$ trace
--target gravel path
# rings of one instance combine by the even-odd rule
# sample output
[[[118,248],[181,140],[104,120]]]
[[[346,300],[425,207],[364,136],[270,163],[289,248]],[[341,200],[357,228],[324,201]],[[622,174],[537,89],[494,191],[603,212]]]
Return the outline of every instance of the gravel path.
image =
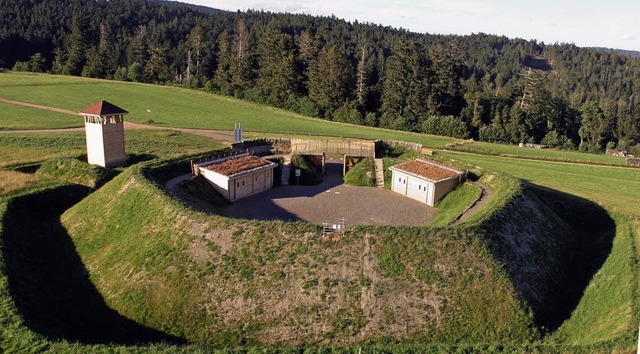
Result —
[[[489,187],[481,183],[477,182],[469,182],[481,189],[481,195],[479,199],[472,204],[472,206],[467,209],[455,222],[458,223],[462,221],[467,218],[474,213],[484,205],[489,199],[493,193],[493,190]]]
[[[268,220],[305,221],[316,224],[321,224],[327,220],[334,223],[345,217],[348,226],[359,225],[401,225],[416,226],[425,225],[435,217],[435,211],[427,205],[401,195],[382,188],[349,186],[343,184],[341,175],[342,165],[336,162],[331,162],[326,164],[327,170],[323,183],[315,186],[279,186],[265,192],[236,201],[227,210],[227,214],[231,217],[247,219]]]
[[[196,209],[190,203],[189,199],[184,196],[179,190],[178,192],[177,186],[182,182],[190,178],[193,175],[190,173],[175,177],[165,183],[165,187],[170,193],[172,195],[177,199],[188,205],[192,208]]]

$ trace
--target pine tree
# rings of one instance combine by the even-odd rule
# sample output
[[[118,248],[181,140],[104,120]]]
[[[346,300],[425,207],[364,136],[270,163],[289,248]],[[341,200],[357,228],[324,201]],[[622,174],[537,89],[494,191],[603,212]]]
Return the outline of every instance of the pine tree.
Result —
[[[88,26],[85,18],[81,14],[77,13],[73,18],[71,28],[71,33],[69,37],[67,51],[67,60],[64,66],[63,71],[64,74],[77,76],[81,74],[87,59],[87,52],[89,48],[88,31]]]
[[[464,105],[464,100],[461,83],[464,67],[463,60],[459,50],[455,41],[449,41],[445,42],[439,42],[431,46],[429,50],[429,57],[432,65],[431,93],[429,103],[430,113],[436,115],[459,115]]]
[[[579,130],[579,134],[581,139],[580,144],[580,149],[584,151],[592,151],[594,152],[602,150],[604,140],[610,132],[611,127],[602,110],[595,101],[587,101],[580,109],[582,123]]]
[[[201,24],[197,23],[195,27],[191,31],[187,42],[188,44],[188,50],[187,65],[186,76],[187,82],[191,85],[192,78],[196,87],[200,81],[201,69],[201,63],[204,52],[204,30]],[[192,61],[195,64],[195,68],[192,68]]]
[[[230,63],[231,81],[232,90],[236,96],[252,87],[254,82],[253,61],[249,40],[249,36],[245,20],[242,18],[237,21],[235,31],[233,38],[233,47],[232,51],[233,59]]]
[[[144,67],[149,56],[149,47],[147,35],[147,27],[144,25],[139,25],[136,29],[135,35],[132,40],[130,46],[129,50],[130,54],[129,60],[129,64],[137,63],[142,67]]]
[[[336,46],[332,46],[323,48],[318,55],[318,59],[314,62],[309,71],[309,97],[324,111],[326,116],[330,116],[334,111],[343,105],[351,98],[353,78],[354,75],[352,66],[344,52]]]
[[[302,83],[306,91],[308,92],[309,71],[316,60],[319,52],[319,40],[316,36],[312,36],[307,30],[301,32],[297,39],[298,51],[298,58],[301,65],[302,75]]]
[[[416,42],[409,42],[403,39],[397,44],[393,55],[387,59],[385,72],[382,99],[382,116],[380,124],[385,127],[411,130],[416,128],[419,117],[427,112],[427,105],[430,92],[430,86],[428,80],[428,75],[430,64],[423,46]]]
[[[270,28],[262,35],[258,48],[258,64],[259,62],[258,76],[256,81],[257,87],[265,93],[268,102],[277,106],[282,106],[289,98],[297,93],[298,76],[294,66],[296,66],[291,37],[270,26]]]
[[[357,72],[356,93],[356,97],[357,101],[360,106],[364,106],[367,94],[368,89],[367,84],[368,75],[367,64],[367,51],[365,46],[362,46],[360,54],[360,60],[358,61]]]
[[[217,65],[213,80],[215,88],[221,93],[229,95],[233,93],[232,84],[231,64],[233,60],[231,41],[227,31],[225,30],[217,38],[218,47],[217,58]]]
[[[116,67],[113,57],[115,51],[113,47],[112,38],[107,26],[103,23],[100,24],[100,37],[98,45],[89,49],[87,57],[87,63],[83,70],[82,74],[83,76],[99,78],[105,78],[109,76],[113,76]]]

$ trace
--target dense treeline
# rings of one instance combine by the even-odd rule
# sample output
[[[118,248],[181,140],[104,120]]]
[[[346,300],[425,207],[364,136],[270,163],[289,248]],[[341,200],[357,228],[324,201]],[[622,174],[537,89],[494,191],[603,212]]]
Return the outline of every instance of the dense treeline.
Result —
[[[421,34],[365,23],[350,23],[331,17],[253,12],[200,11],[193,7],[168,6],[160,2],[137,0],[4,0],[0,10],[0,65],[14,69],[163,84],[181,84],[285,108],[305,114],[343,122],[509,143],[529,142],[599,152],[608,147],[637,151],[640,141],[640,99],[635,92],[640,82],[640,60],[599,50],[580,48],[570,44],[552,45],[491,35],[449,36]]]

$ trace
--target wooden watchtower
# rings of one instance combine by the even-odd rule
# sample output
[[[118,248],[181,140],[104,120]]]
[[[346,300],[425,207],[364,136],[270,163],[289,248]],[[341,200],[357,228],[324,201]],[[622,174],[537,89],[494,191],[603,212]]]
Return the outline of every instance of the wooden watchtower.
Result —
[[[123,117],[129,112],[106,101],[102,100],[80,111],[79,114],[84,116],[87,147],[87,157],[88,163],[108,167],[120,166],[125,165],[126,157],[125,150]]]

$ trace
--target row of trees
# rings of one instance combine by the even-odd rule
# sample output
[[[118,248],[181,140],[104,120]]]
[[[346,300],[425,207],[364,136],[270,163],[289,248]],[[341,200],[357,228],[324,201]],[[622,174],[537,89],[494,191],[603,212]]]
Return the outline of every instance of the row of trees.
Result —
[[[608,145],[630,150],[640,142],[639,101],[634,91],[640,83],[640,60],[567,44],[545,45],[537,42],[480,34],[468,36],[442,36],[413,33],[372,24],[350,23],[334,18],[260,12],[202,12],[183,6],[169,6],[141,0],[91,1],[44,1],[33,6],[29,0],[8,0],[8,6],[0,7],[0,48],[16,47],[13,51],[0,50],[0,60],[20,70],[49,71],[62,74],[165,84],[176,83],[281,107],[308,115],[350,123],[511,143],[530,142],[596,151]],[[54,30],[56,22],[65,25]]]

